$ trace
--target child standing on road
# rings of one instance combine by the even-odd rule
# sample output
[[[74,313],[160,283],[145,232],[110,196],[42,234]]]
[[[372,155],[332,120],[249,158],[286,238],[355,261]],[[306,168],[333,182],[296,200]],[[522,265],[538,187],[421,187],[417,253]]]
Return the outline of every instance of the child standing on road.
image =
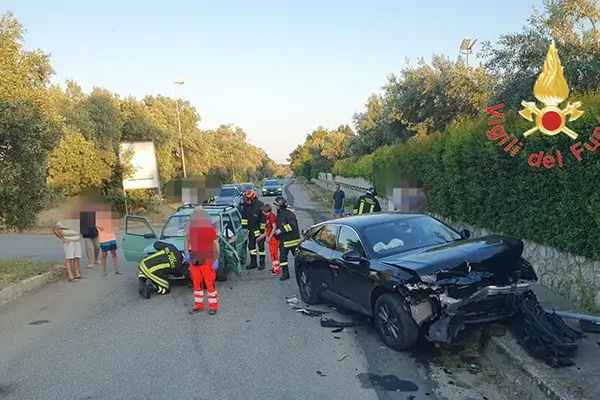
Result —
[[[268,204],[264,204],[261,209],[267,220],[266,227],[266,232],[257,239],[257,240],[265,238],[269,248],[269,253],[272,264],[271,276],[275,276],[279,275],[281,271],[279,263],[279,241],[274,237],[274,233],[277,228],[277,219],[276,215],[272,211],[272,207]]]
[[[98,234],[102,256],[101,262],[102,266],[102,276],[107,277],[107,260],[108,252],[111,252],[114,272],[117,275],[122,275],[118,267],[116,235],[113,229],[113,220],[110,211],[102,211],[97,214],[97,224]]]

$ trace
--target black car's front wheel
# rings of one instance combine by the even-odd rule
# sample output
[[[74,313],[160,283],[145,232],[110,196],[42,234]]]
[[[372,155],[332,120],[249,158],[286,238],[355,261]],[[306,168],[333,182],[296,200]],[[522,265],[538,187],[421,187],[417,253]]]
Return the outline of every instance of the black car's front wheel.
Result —
[[[307,268],[303,266],[299,266],[299,269],[297,275],[297,282],[300,293],[303,301],[310,305],[319,303],[319,298],[313,278]]]
[[[391,293],[386,293],[379,297],[376,302],[374,312],[374,316],[375,324],[379,333],[387,346],[395,350],[402,351],[410,349],[416,344],[419,334],[419,330],[409,311],[404,307],[404,302],[399,295]]]

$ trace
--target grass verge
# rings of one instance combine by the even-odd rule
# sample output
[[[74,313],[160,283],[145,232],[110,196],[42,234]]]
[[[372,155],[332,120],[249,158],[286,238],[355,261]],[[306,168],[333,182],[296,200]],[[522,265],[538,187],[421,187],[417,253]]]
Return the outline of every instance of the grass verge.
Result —
[[[12,285],[53,270],[57,268],[57,261],[46,261],[22,259],[9,259],[7,260],[0,260],[0,290]]]
[[[312,204],[320,211],[324,211],[331,212],[333,209],[333,204],[332,191],[327,190],[316,184],[305,179],[298,179],[299,183],[303,184],[310,195]],[[352,213],[352,208],[357,199],[357,196],[346,195],[345,202],[345,213]]]

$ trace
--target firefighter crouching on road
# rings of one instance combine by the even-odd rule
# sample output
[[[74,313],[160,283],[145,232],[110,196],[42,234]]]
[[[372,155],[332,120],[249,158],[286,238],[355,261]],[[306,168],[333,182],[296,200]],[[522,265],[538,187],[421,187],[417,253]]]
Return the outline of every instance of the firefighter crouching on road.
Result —
[[[266,232],[262,234],[260,238],[266,238],[266,243],[268,243],[270,259],[272,263],[271,275],[274,276],[280,275],[281,271],[279,263],[279,242],[274,234],[277,229],[277,219],[276,215],[272,211],[270,204],[265,204],[262,206],[262,210],[267,220],[266,225]]]
[[[354,207],[353,211],[353,215],[358,215],[370,213],[379,212],[382,210],[381,206],[377,198],[375,197],[377,194],[375,187],[371,186],[364,195],[360,196],[357,200]]]
[[[166,294],[170,293],[170,284],[168,279],[168,275],[183,276],[182,265],[184,259],[183,254],[172,244],[158,241],[153,244],[153,248],[158,251],[146,257],[139,263],[139,272],[138,276],[139,282],[139,291],[145,299],[150,298],[151,293]]]
[[[288,260],[288,253],[294,253],[301,240],[296,216],[293,212],[289,210],[287,202],[283,196],[277,196],[273,202],[277,209],[277,230],[275,231],[275,235],[279,242],[279,259],[282,272],[281,281],[286,280],[290,278]]]
[[[184,251],[185,253],[184,260],[189,263],[190,271],[190,275],[193,282],[194,292],[194,307],[190,310],[190,314],[195,314],[204,310],[204,295],[203,282],[206,287],[208,301],[209,315],[216,315],[218,308],[218,294],[215,286],[216,272],[219,267],[220,247],[219,241],[216,230],[212,224],[211,218],[208,215],[201,207],[197,207],[190,216],[190,223],[185,238]]]
[[[266,254],[264,236],[262,240],[258,240],[266,230],[266,217],[261,210],[264,203],[257,199],[256,194],[251,190],[247,190],[244,194],[245,201],[242,210],[242,227],[246,229],[249,237],[248,246],[250,254],[250,263],[247,267],[247,270],[257,268],[262,271],[265,267]],[[260,257],[259,265],[257,265],[257,256]]]

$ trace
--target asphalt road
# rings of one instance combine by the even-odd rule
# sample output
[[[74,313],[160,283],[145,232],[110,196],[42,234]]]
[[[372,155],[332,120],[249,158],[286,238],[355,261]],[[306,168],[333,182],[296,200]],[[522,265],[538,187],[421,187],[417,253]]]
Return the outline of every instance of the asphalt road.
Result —
[[[370,325],[347,328],[338,334],[320,326],[318,317],[305,316],[292,310],[285,298],[299,295],[295,280],[280,282],[267,271],[245,271],[241,278],[231,276],[227,282],[218,283],[220,305],[219,314],[211,317],[207,313],[191,316],[187,312],[192,300],[192,289],[185,286],[175,288],[170,295],[142,299],[137,292],[137,266],[121,258],[121,268],[125,275],[102,278],[98,268],[91,271],[84,270],[85,279],[76,283],[58,282],[0,308],[0,399],[235,399],[286,400],[303,399],[418,400],[435,398],[432,385],[421,365],[408,354],[386,349]],[[30,258],[63,260],[58,241],[53,236],[0,236],[0,258]],[[301,228],[312,225],[315,214],[311,209],[308,195],[293,183],[286,192],[293,198]],[[325,305],[316,308],[329,312],[326,316],[340,320],[348,319]]]

